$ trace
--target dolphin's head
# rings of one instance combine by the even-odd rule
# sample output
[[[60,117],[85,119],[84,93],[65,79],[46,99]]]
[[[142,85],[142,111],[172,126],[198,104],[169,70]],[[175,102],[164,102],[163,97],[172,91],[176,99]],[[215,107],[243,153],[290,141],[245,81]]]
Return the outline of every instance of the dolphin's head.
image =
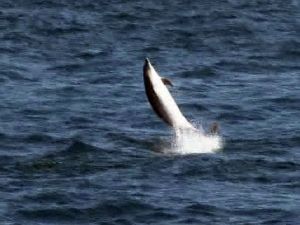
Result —
[[[146,63],[150,64],[150,60],[147,58],[145,58],[145,65]]]
[[[145,58],[144,69],[143,67],[144,71],[144,75],[148,74],[151,66],[150,60],[147,58]]]

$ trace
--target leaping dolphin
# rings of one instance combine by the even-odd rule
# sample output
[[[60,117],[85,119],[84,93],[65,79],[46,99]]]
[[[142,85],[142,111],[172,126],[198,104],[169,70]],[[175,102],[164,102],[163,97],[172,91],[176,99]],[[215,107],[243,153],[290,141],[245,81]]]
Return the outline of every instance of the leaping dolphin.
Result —
[[[175,101],[171,95],[166,85],[173,85],[168,79],[160,77],[159,75],[151,64],[148,58],[146,58],[143,70],[144,70],[144,83],[147,97],[153,109],[160,118],[169,125],[174,128],[183,129],[196,129],[183,115],[177,105]]]
[[[144,83],[147,97],[153,109],[158,116],[165,122],[169,125],[176,130],[186,130],[188,129],[196,131],[197,129],[184,117],[175,101],[171,95],[166,85],[172,86],[172,83],[168,79],[164,78],[159,75],[151,64],[147,57],[145,60],[143,71]],[[218,127],[216,123],[214,123],[210,131],[210,133],[214,134],[218,132]]]

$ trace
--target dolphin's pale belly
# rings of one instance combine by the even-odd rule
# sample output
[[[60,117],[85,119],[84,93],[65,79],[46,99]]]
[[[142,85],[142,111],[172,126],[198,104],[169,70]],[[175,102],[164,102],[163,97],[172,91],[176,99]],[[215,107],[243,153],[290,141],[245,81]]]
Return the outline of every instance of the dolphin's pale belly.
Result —
[[[161,106],[164,110],[167,116],[171,122],[173,127],[178,128],[191,128],[193,127],[187,120],[183,115],[177,105],[166,86],[161,82],[157,81],[159,82],[154,82],[154,88],[153,86],[154,91],[158,97],[162,106]],[[156,78],[155,76],[154,79]]]

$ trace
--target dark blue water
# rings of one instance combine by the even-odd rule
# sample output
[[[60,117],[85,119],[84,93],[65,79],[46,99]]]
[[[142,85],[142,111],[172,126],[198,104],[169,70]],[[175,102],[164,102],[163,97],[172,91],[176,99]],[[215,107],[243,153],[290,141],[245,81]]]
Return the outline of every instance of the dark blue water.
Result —
[[[300,22],[300,2],[296,0],[264,0],[242,1],[234,0],[206,1],[135,1],[1,0],[0,5],[0,219],[0,224],[6,225],[35,224],[165,224],[249,224],[296,225],[300,224]],[[159,151],[170,144],[172,135],[169,129],[153,112],[144,93],[142,70],[144,57],[149,57],[162,76],[170,78],[174,84],[172,92],[187,118],[206,127],[213,121],[219,121],[226,144],[222,151],[215,154],[165,155]]]

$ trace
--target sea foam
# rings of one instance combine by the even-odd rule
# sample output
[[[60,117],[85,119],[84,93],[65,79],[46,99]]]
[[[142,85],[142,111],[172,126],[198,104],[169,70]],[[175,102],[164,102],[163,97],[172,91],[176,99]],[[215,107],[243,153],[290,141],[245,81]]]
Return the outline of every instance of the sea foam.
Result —
[[[214,153],[220,150],[223,146],[224,142],[221,136],[217,134],[206,134],[202,129],[196,130],[189,129],[185,130],[179,129],[175,131],[172,140],[171,148],[167,150],[169,153],[178,154],[189,154],[210,153]]]

